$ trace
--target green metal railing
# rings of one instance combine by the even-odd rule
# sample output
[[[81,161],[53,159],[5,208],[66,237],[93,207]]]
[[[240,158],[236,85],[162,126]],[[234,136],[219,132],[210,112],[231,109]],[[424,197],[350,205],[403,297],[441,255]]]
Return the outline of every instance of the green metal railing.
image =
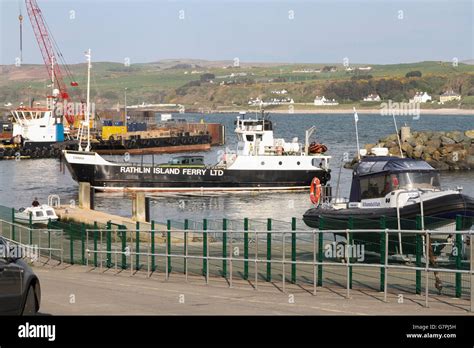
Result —
[[[209,277],[222,277],[230,280],[242,279],[256,284],[261,279],[267,282],[287,282],[303,286],[310,285],[316,291],[317,287],[347,283],[348,290],[367,286],[385,292],[391,289],[422,294],[423,288],[438,292],[433,286],[433,270],[439,270],[439,275],[444,284],[443,294],[454,297],[467,298],[470,287],[466,242],[467,231],[473,224],[473,217],[458,216],[453,226],[444,227],[444,233],[451,236],[446,245],[434,245],[428,250],[436,255],[436,264],[431,264],[426,254],[426,235],[433,232],[421,230],[421,216],[414,220],[402,220],[400,224],[414,229],[397,231],[398,223],[392,218],[382,216],[378,221],[351,218],[346,222],[322,218],[320,222],[320,229],[315,231],[305,227],[300,219],[293,218],[289,221],[270,219],[251,220],[247,218],[241,220],[229,219],[193,221],[189,220],[179,221],[167,220],[165,224],[159,224],[154,221],[149,224],[136,223],[134,230],[110,223],[103,225],[96,223],[89,225],[64,222],[49,222],[47,232],[42,234],[30,224],[23,225],[11,223],[14,219],[13,210],[0,207],[0,216],[4,217],[0,233],[15,241],[26,243],[36,243],[40,237],[42,246],[61,251],[61,257],[70,264],[80,264],[95,267],[116,268],[135,272],[145,270],[149,273],[165,273],[167,278],[174,273]],[[367,256],[361,262],[355,255],[349,254],[342,257],[333,257],[327,254],[333,242],[335,251],[341,243],[348,250],[364,245]],[[443,220],[424,217],[425,226],[447,224]],[[400,251],[410,259],[401,259]],[[55,250],[53,258],[60,258]],[[392,275],[391,268],[399,270]],[[340,236],[334,239],[334,231]]]

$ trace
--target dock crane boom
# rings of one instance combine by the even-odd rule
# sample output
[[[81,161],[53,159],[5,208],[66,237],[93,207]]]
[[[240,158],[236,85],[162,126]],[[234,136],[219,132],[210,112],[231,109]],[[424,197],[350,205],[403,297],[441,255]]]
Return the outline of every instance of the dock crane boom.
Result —
[[[57,44],[56,44],[44,18],[42,12],[37,3],[36,0],[25,0],[28,15],[46,67],[50,77],[55,83],[59,91],[59,97],[64,101],[68,101],[70,98],[66,84],[64,80],[59,61],[63,63],[66,72],[71,80],[70,84],[74,87],[78,85],[73,79],[70,71],[66,64]],[[74,116],[65,113],[66,120],[72,125],[74,122]]]

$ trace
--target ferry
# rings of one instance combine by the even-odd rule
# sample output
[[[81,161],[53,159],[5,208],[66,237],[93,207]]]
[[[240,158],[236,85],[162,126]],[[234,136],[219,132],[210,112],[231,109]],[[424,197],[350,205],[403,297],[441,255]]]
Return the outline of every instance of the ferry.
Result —
[[[138,191],[239,191],[306,190],[313,179],[317,178],[322,186],[330,180],[329,156],[324,153],[311,153],[308,144],[303,145],[299,143],[297,137],[290,142],[274,137],[272,121],[262,113],[263,117],[246,118],[244,112],[237,117],[235,132],[238,139],[237,150],[233,153],[224,153],[216,164],[206,166],[203,156],[181,156],[173,158],[167,163],[156,164],[152,163],[131,164],[108,161],[95,151],[78,151],[64,150],[63,153],[69,170],[76,181],[90,183],[97,191],[121,191],[125,190]],[[321,147],[326,151],[327,147]]]

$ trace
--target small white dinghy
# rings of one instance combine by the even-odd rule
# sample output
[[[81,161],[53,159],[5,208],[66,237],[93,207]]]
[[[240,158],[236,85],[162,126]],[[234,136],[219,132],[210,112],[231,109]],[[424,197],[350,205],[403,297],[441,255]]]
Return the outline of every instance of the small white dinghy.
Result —
[[[48,205],[44,204],[36,207],[20,208],[18,212],[15,213],[15,219],[21,222],[25,222],[30,223],[30,213],[31,215],[31,222],[34,224],[46,224],[49,220],[54,221],[58,220],[58,217],[55,212],[53,208]]]

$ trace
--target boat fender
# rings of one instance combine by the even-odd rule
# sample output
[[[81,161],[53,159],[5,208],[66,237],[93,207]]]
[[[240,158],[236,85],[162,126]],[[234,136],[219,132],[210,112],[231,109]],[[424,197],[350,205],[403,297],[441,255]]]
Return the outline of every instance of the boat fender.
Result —
[[[316,177],[314,177],[311,182],[310,189],[310,199],[313,204],[318,205],[321,197],[321,185],[320,180]]]

